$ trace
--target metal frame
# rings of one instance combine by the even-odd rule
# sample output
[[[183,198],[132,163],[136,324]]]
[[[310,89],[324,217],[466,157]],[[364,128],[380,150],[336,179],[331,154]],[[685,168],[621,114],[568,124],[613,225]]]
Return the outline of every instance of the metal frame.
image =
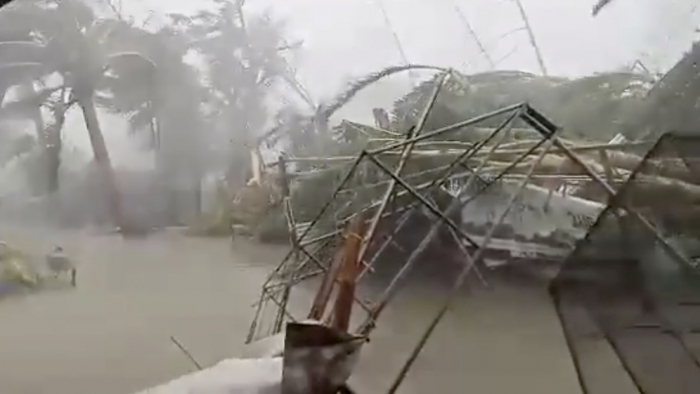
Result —
[[[404,140],[378,149],[362,151],[350,165],[348,170],[329,200],[325,203],[309,226],[301,234],[295,235],[296,242],[287,255],[274,270],[263,286],[255,317],[252,323],[246,342],[250,342],[262,335],[270,335],[282,330],[278,323],[271,332],[260,332],[259,321],[263,308],[270,303],[285,311],[278,315],[293,321],[303,318],[293,316],[286,310],[289,290],[299,282],[328,270],[333,264],[320,258],[309,247],[341,236],[343,228],[352,218],[338,220],[338,229],[322,236],[309,240],[310,231],[328,211],[353,177],[359,176],[361,166],[370,166],[390,179],[380,202],[363,207],[357,212],[369,217],[358,257],[362,270],[356,278],[358,282],[370,272],[380,256],[411,217],[417,214],[429,214],[432,218],[432,224],[423,239],[411,253],[382,294],[371,303],[355,298],[355,303],[368,314],[355,331],[362,336],[370,335],[384,309],[400,289],[408,273],[420,259],[422,254],[432,242],[443,224],[448,228],[463,257],[463,266],[444,304],[422,337],[389,392],[395,392],[408,370],[446,311],[469,274],[474,272],[485,282],[481,274],[476,268],[483,259],[484,253],[497,230],[520,197],[527,184],[532,181],[537,166],[549,152],[557,150],[577,165],[588,179],[603,190],[613,202],[617,199],[615,189],[572,150],[559,139],[560,128],[526,103],[516,104],[424,134],[423,128],[443,84],[449,76],[448,72],[436,79],[436,85],[416,127]],[[416,143],[447,134],[495,118],[505,118],[502,122],[488,137],[466,148],[429,183],[415,186],[401,175]],[[498,218],[490,224],[482,243],[477,243],[458,225],[450,219],[450,215],[462,209],[479,195],[501,180],[512,170],[532,154],[536,154],[536,160],[525,164],[529,169]],[[483,178],[480,173],[487,161],[508,138],[515,121],[521,121],[535,131],[541,138],[488,181]],[[470,172],[467,182],[468,187],[479,181],[477,194],[467,197],[455,198],[447,209],[441,210],[428,198],[428,193],[444,184],[457,168]],[[384,219],[396,213],[390,210],[391,201],[401,196],[407,196],[411,199],[391,233],[379,245],[373,255],[369,255],[371,241],[376,241],[376,232]],[[645,227],[677,261],[688,264],[687,260],[671,245],[667,243],[652,224],[639,213],[619,202],[616,208],[625,210]],[[398,165],[393,169],[381,160],[384,153],[401,149]],[[484,159],[475,168],[467,162],[479,153]],[[312,273],[302,272],[311,265],[318,269]],[[280,288],[287,292],[280,297]]]

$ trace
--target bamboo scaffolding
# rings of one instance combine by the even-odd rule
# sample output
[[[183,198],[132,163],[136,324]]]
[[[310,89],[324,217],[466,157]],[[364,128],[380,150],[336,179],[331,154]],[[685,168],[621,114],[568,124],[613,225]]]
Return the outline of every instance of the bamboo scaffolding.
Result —
[[[398,178],[393,177],[376,212],[374,217],[369,226],[359,252],[359,258],[362,262],[368,246],[374,236],[378,223],[395,191]],[[413,133],[407,133],[406,139],[409,140],[420,135],[432,108],[445,81],[450,72],[443,74],[437,79],[429,100],[417,124]],[[393,174],[397,177],[401,174],[412,152],[415,143],[407,143],[404,147],[398,164]]]
[[[676,221],[700,220],[700,187],[692,170],[694,162],[673,157],[650,158],[637,155],[631,151],[650,146],[649,142],[605,144],[581,143],[560,138],[561,129],[527,104],[517,104],[429,132],[423,132],[423,124],[439,91],[439,80],[413,134],[399,140],[389,138],[374,142],[355,157],[317,158],[287,158],[286,162],[325,164],[332,163],[342,164],[345,175],[333,191],[331,197],[303,230],[289,253],[266,282],[256,308],[262,311],[268,302],[279,307],[288,299],[287,289],[312,277],[326,275],[308,316],[347,329],[352,305],[358,304],[366,314],[354,331],[362,335],[370,335],[387,307],[406,284],[406,278],[427,256],[427,251],[441,234],[440,229],[447,229],[445,239],[456,245],[459,256],[458,274],[445,301],[419,340],[392,386],[395,391],[469,275],[479,280],[475,285],[487,285],[491,269],[480,269],[491,250],[502,241],[497,234],[508,226],[506,220],[533,185],[544,191],[542,204],[547,205],[554,194],[565,195],[542,181],[555,181],[600,188],[604,192],[600,199],[621,218],[630,217],[641,224],[645,232],[652,236],[675,261],[686,266],[695,267],[675,247],[667,242],[656,227],[645,215],[652,213],[660,196],[666,196],[664,202],[677,201],[690,208],[697,202],[697,209],[666,212]],[[466,209],[489,190],[507,195],[502,207],[486,225],[479,224],[479,234],[468,233],[464,224],[453,219],[457,215],[464,217]],[[406,259],[399,262],[387,286],[369,301],[356,293],[361,291],[360,282],[373,276],[373,268],[389,263],[385,252],[391,247],[406,249]],[[418,230],[410,225],[417,214],[427,217],[430,221],[420,229],[421,239],[408,245],[399,243],[401,235]],[[347,246],[352,240],[342,235],[350,224],[367,229],[356,255]],[[336,313],[323,313],[331,299],[331,288],[341,285],[347,290],[340,299],[336,297]],[[446,194],[447,183],[453,180],[460,180],[458,191],[441,206],[435,193]],[[335,213],[329,229],[318,224],[333,206],[343,206],[343,213]],[[470,142],[447,140],[449,132],[472,133]],[[257,313],[248,335],[251,341],[261,330]],[[483,128],[480,123],[496,117],[505,119],[495,128]],[[339,240],[341,244],[334,254],[320,255]],[[284,308],[276,315],[291,321],[290,313]],[[635,192],[629,192],[629,179],[635,179]],[[315,225],[326,233],[310,235]],[[513,128],[516,121],[528,128]],[[601,211],[604,204],[590,204]],[[290,256],[301,255],[300,263]],[[280,272],[291,273],[278,278]],[[337,171],[341,168],[332,168],[324,171]],[[507,187],[493,187],[507,183]],[[302,183],[303,176],[295,180]]]
[[[564,151],[567,156],[584,170],[609,196],[611,200],[611,205],[616,208],[620,208],[628,212],[650,232],[668,254],[679,264],[694,268],[695,264],[691,262],[674,246],[667,242],[655,227],[643,216],[635,210],[624,204],[620,200],[614,188],[613,188],[593,170],[590,167],[586,162],[582,160],[573,152],[555,137],[554,144]],[[525,120],[530,122],[531,125],[545,136],[548,131],[543,121],[544,117],[531,108],[530,107],[524,116]]]
[[[372,311],[368,317],[358,330],[363,335],[368,335],[373,329],[377,319],[390,300],[395,294],[398,288],[398,285],[408,272],[412,266],[416,263],[421,254],[427,247],[437,234],[440,226],[444,223],[448,224],[452,228],[474,247],[480,250],[480,245],[475,242],[460,228],[455,228],[450,220],[441,221],[436,221],[421,242],[416,248],[413,253],[395,276],[384,292],[380,297]],[[465,202],[459,199],[455,199],[444,213],[448,215],[457,210],[462,208],[471,201],[468,198]],[[466,258],[465,266],[473,266],[477,260],[467,254]],[[472,180],[478,176],[478,168],[469,179]],[[517,159],[523,160],[522,156]],[[371,160],[373,156],[368,156]],[[542,143],[546,142],[543,139]],[[511,201],[510,205],[514,204]],[[490,230],[495,232],[495,229]]]
[[[488,231],[482,243],[477,250],[475,254],[468,259],[469,263],[464,266],[454,283],[443,305],[420,338],[417,344],[413,349],[409,357],[402,367],[388,392],[395,393],[401,384],[431,335],[448,310],[458,292],[462,287],[467,276],[474,267],[477,262],[482,258],[485,250],[500,224],[504,221],[508,214],[527,185],[529,179],[527,176],[521,183],[516,193],[512,195],[510,200],[501,214]],[[556,143],[556,133],[545,137],[547,141],[543,150],[539,153],[538,158],[532,165],[527,175],[532,175],[539,160],[542,160],[554,143]]]
[[[510,116],[483,141],[472,148],[464,152],[463,155],[454,160],[450,165],[446,166],[444,174],[441,178],[436,178],[425,187],[425,189],[430,190],[437,186],[441,186],[450,176],[454,168],[464,161],[469,159],[478,152],[480,148],[484,146],[503,130],[510,127],[510,126],[517,113],[515,113]],[[376,252],[372,260],[369,264],[371,268],[381,254],[393,239],[394,235],[398,233],[408,221],[415,210],[412,210],[406,214],[406,219],[401,221],[395,228],[392,233]],[[363,270],[358,277],[359,280],[364,276],[367,270]],[[472,174],[471,176],[476,176]]]

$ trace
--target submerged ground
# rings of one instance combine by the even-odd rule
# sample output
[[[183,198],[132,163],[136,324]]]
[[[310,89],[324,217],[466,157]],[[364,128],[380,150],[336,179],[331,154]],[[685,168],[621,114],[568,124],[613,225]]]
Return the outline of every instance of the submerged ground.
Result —
[[[68,291],[55,291],[0,300],[0,383],[3,393],[16,394],[127,394],[191,371],[193,367],[169,339],[173,335],[203,364],[209,365],[241,351],[261,282],[286,249],[255,245],[241,240],[232,246],[226,239],[189,238],[173,231],[159,233],[143,240],[124,240],[119,237],[81,232],[56,232],[43,229],[0,229],[0,239],[40,254],[60,243],[79,263],[78,289]],[[536,393],[581,394],[556,316],[544,291],[520,286],[495,286],[459,301],[438,328],[400,391],[406,393],[478,393],[491,394]],[[404,292],[383,317],[359,365],[353,384],[359,393],[384,393],[418,336],[435,312],[442,293],[432,287]]]

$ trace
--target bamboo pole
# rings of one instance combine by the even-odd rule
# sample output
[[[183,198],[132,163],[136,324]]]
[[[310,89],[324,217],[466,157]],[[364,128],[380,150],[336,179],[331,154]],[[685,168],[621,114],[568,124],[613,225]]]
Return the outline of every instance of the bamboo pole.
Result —
[[[296,232],[296,223],[291,205],[291,198],[286,163],[284,155],[280,155],[278,160],[279,166],[279,183],[283,198],[284,210],[290,243],[295,252],[293,256],[295,264],[300,260],[299,251],[300,248]],[[281,332],[284,321],[284,316],[290,296],[291,288],[294,278],[293,272],[285,282],[282,298],[274,326],[273,333]]]
[[[443,305],[437,314],[421,337],[418,343],[414,348],[388,392],[388,394],[394,394],[398,389],[429,338],[450,307],[459,290],[461,289],[468,274],[482,258],[487,246],[498,228],[503,222],[529,182],[529,178],[527,176],[521,183],[517,191],[511,197],[506,207],[492,227],[489,230],[484,238],[483,242],[461,271],[455,281]],[[545,149],[538,155],[538,160],[541,160],[555,141],[556,134],[549,136]],[[528,174],[532,173],[539,162],[535,160]]]
[[[532,46],[535,53],[540,70],[543,76],[548,76],[548,74],[542,54],[536,39],[527,14],[522,4],[521,0],[514,0],[517,6],[527,32],[529,40]]]
[[[360,258],[359,254],[363,238],[364,227],[365,227],[362,215],[357,215],[351,223],[344,250],[345,253],[343,266],[338,275],[338,290],[334,308],[332,312],[332,320],[331,327],[343,332],[348,332],[355,293],[357,277],[360,271]]]
[[[367,151],[368,154],[376,155],[404,146],[404,145],[422,141],[465,127],[471,126],[492,118],[511,112],[514,112],[524,107],[525,103],[520,103],[508,106],[474,117],[470,119],[453,124],[428,133],[423,134],[404,141],[388,145],[384,147]]]
[[[310,319],[317,320],[321,320],[324,314],[331,296],[334,283],[338,280],[338,273],[341,270],[349,252],[348,251],[354,244],[355,240],[352,234],[356,234],[361,231],[364,224],[361,215],[356,215],[348,227],[345,233],[345,240],[336,251],[335,256],[331,265],[325,272],[323,279],[314,298],[308,317]]]
[[[317,258],[310,253],[304,248],[300,248],[301,251],[306,255],[309,260],[310,261],[315,264],[318,268],[324,271],[328,271],[328,268],[323,265]],[[355,298],[355,300],[361,307],[367,311],[370,311],[371,309],[367,304],[366,302],[358,298]]]
[[[359,254],[360,261],[364,261],[366,251],[374,236],[380,219],[386,209],[390,199],[394,194],[396,188],[397,182],[393,179],[386,191],[379,207],[375,213],[375,215],[366,232]],[[451,74],[448,72],[442,74],[436,81],[428,101],[416,126],[413,134],[407,132],[406,139],[408,140],[420,135],[426,123],[428,117],[437,99],[437,97],[446,79]],[[400,176],[410,156],[414,146],[414,143],[405,144],[398,164],[394,172],[394,176]]]
[[[683,254],[676,249],[673,245],[669,244],[650,222],[635,210],[624,204],[616,198],[618,193],[603,179],[597,174],[582,160],[573,152],[567,147],[555,138],[554,142],[568,157],[579,165],[595,182],[599,184],[610,198],[610,204],[614,204],[627,211],[649,231],[669,255],[673,259],[682,266],[687,266],[691,268],[695,268],[695,264],[686,259]],[[535,123],[532,125],[545,136],[547,132],[543,127],[538,120],[528,113],[522,115]],[[537,113],[533,109],[529,108],[529,111]]]
[[[366,336],[374,327],[376,320],[386,306],[397,290],[397,286],[437,234],[441,224],[446,224],[457,233],[472,246],[478,249],[480,246],[475,242],[459,227],[452,222],[447,216],[460,209],[473,200],[476,196],[469,198],[464,201],[458,198],[454,200],[443,214],[422,197],[418,194],[414,194],[415,198],[419,200],[442,220],[435,222],[421,242],[416,248],[401,269],[394,277],[392,281],[382,294],[367,318],[359,327],[358,332]],[[510,169],[506,168],[500,175],[481,190],[485,190],[499,180],[499,178]],[[376,161],[372,155],[368,154],[369,159],[382,168],[381,162]],[[470,256],[467,256],[466,265],[473,265],[474,261]],[[523,159],[526,155],[522,155],[513,162],[513,166]],[[411,190],[410,185],[403,185],[407,190]],[[388,169],[383,169],[384,172],[393,175]],[[546,139],[542,139],[541,144],[545,143]],[[535,150],[540,145],[533,147]]]
[[[493,139],[506,128],[510,129],[513,119],[517,116],[517,112],[515,112],[510,116],[486,138],[476,145],[471,149],[466,151],[445,168],[444,175],[439,178],[435,178],[424,188],[422,187],[418,190],[425,189],[429,191],[435,187],[443,184],[450,176],[453,169],[461,163],[469,159],[476,154]],[[372,259],[364,270],[358,275],[358,281],[366,274],[367,270],[372,268],[382,253],[395,236],[407,223],[415,210],[408,213],[405,219],[402,219],[395,227],[391,234],[379,248],[375,253]],[[499,140],[499,142],[503,141],[505,137]]]
[[[316,222],[322,217],[325,212],[332,204],[339,192],[352,177],[355,171],[364,158],[366,153],[362,152],[357,157],[340,183],[336,188],[333,194],[320,210],[310,224],[298,238],[300,243]],[[261,314],[264,303],[262,299],[267,295],[267,291],[266,287],[285,265],[298,249],[290,248],[287,254],[266,279],[262,286],[261,296],[261,301],[260,305],[256,311],[256,317],[251,323],[245,343],[249,343],[253,340],[257,327],[257,321]],[[324,269],[323,265],[316,260],[314,261],[320,268]],[[302,246],[301,251],[312,258],[306,251]]]
[[[604,170],[608,183],[613,184],[614,180],[614,176],[612,167],[606,150],[602,149],[599,150],[600,161],[604,168]]]
[[[331,197],[325,203],[311,222],[311,224],[298,236],[298,240],[301,246],[304,238],[310,231],[314,224],[319,220],[332,204],[338,194],[352,177],[360,163],[361,163],[365,156],[364,151],[357,156],[344,177],[334,191]],[[278,265],[271,273],[263,284],[263,287],[267,285],[272,279],[284,266],[287,261],[294,253],[294,249],[292,247]]]
[[[618,152],[618,150],[650,146],[651,142],[645,141],[640,142],[633,142],[614,144],[606,144],[604,143],[579,146],[569,146],[570,150],[576,152],[590,152],[604,150],[609,153],[611,162],[616,163],[622,163],[618,165],[628,169],[634,169],[641,161],[641,157],[634,154],[623,152]],[[336,156],[334,157],[304,157],[288,158],[287,161],[291,163],[314,163],[319,164],[339,162],[350,162],[358,156]],[[450,155],[459,155],[464,149],[448,149],[416,150],[415,147],[411,155],[431,157]],[[502,150],[498,152],[501,155],[509,155],[521,153],[527,149],[519,147],[523,145],[531,145],[537,143],[537,140],[524,140],[509,144],[504,144]],[[416,146],[422,145],[441,144],[450,144],[463,145],[465,149],[472,144],[456,141],[427,141],[421,144],[416,142]],[[400,155],[402,151],[390,150],[385,150],[383,146],[375,149],[382,155]],[[681,159],[667,158],[658,162],[661,163],[669,162],[675,163]],[[559,154],[564,153],[560,148],[556,147],[549,152]],[[267,164],[269,166],[278,164],[275,162]],[[516,148],[510,149],[511,146]]]
[[[496,70],[496,65],[491,57],[474,29],[461,9],[457,4],[453,4],[455,11],[457,15],[465,26],[470,37],[474,40],[478,47],[480,52],[487,62],[490,70]]]

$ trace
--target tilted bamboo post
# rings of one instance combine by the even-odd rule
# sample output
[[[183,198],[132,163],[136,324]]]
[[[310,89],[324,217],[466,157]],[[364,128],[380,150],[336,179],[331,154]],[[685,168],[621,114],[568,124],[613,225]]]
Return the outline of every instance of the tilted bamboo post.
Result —
[[[362,215],[356,215],[349,225],[345,233],[345,240],[336,251],[335,257],[331,265],[325,274],[314,299],[308,317],[309,319],[320,320],[323,316],[329,302],[334,284],[338,279],[339,272],[343,269],[344,264],[349,264],[345,261],[349,258],[357,262],[358,237],[361,237],[365,224]]]
[[[470,36],[475,42],[480,52],[487,62],[490,70],[496,70],[496,65],[483,44],[483,43],[470,23],[458,5],[454,4],[455,11],[457,15],[465,26]]]
[[[478,153],[482,148],[496,137],[500,133],[505,129],[512,127],[512,122],[518,113],[514,112],[486,138],[464,152],[449,165],[445,169],[443,176],[439,178],[435,178],[425,189],[428,191],[435,187],[443,184],[449,177],[455,167],[468,160]],[[410,211],[405,219],[398,223],[392,233],[379,248],[375,253],[371,260],[367,265],[368,269],[372,267],[383,251],[393,239],[396,234],[407,224],[410,217],[415,211]],[[360,279],[366,274],[367,269],[364,269],[357,278]],[[501,138],[497,143],[498,146],[505,138]]]
[[[599,152],[601,164],[603,165],[605,172],[606,177],[608,182],[612,185],[615,181],[612,167],[606,150],[600,148]]]
[[[379,207],[375,213],[374,217],[367,230],[360,252],[360,260],[363,261],[367,250],[372,241],[379,222],[396,188],[397,182],[392,180],[387,189],[382,199]],[[440,91],[446,79],[450,73],[446,72],[441,75],[435,82],[431,95],[415,128],[413,133],[407,133],[406,138],[408,140],[420,135]],[[398,164],[394,172],[395,176],[400,176],[410,156],[415,143],[407,143],[404,147]]]
[[[385,23],[391,32],[396,46],[399,52],[399,54],[403,62],[407,67],[410,63],[401,41],[398,35],[381,0],[374,0],[374,3],[381,13]],[[416,78],[415,74],[413,70],[409,69],[408,71],[409,77],[411,81],[414,86],[416,85]]]
[[[460,209],[476,198],[476,195],[463,201],[459,199],[455,199],[447,209],[444,214],[437,209],[428,201],[417,192],[413,192],[411,186],[399,179],[401,185],[405,188],[428,209],[443,221],[434,223],[432,227],[422,241],[417,247],[382,295],[380,297],[372,311],[366,320],[358,330],[361,333],[369,333],[374,327],[376,319],[380,314],[394,294],[399,281],[406,275],[408,271],[416,262],[422,252],[432,240],[436,234],[441,224],[446,224],[451,228],[473,247],[478,248],[481,246],[473,241],[468,234],[445,215],[450,215],[457,210]],[[529,151],[516,159],[482,190],[486,189],[497,182],[512,168],[529,155]],[[375,159],[370,153],[367,157],[386,173],[393,177],[393,173],[380,162]],[[469,266],[473,265],[474,261],[470,256],[466,256],[466,260],[465,264]],[[542,139],[539,144],[532,147],[532,151],[536,150],[548,140]]]
[[[547,68],[546,67],[539,46],[537,42],[526,12],[522,4],[521,0],[514,0],[518,8],[525,27],[528,34],[529,40],[532,46],[536,56],[541,72],[543,76],[548,76]]]
[[[333,203],[337,196],[340,192],[350,180],[355,173],[356,170],[365,157],[365,153],[361,152],[355,159],[344,177],[336,188],[331,196],[321,208],[314,218],[312,219],[311,223],[298,237],[299,245],[302,247],[307,246],[310,244],[303,241],[304,237],[309,233],[311,229],[326,212]],[[276,267],[263,284],[263,287],[267,285],[272,279],[284,266],[287,261],[294,254],[295,249],[291,248],[282,260]]]
[[[279,176],[279,186],[281,190],[283,198],[283,207],[291,246],[295,250],[294,257],[295,264],[300,260],[299,252],[299,246],[296,231],[296,223],[291,205],[291,199],[289,182],[285,157],[284,155],[280,155],[278,160]],[[286,280],[284,286],[283,293],[275,323],[274,324],[273,333],[281,332],[284,321],[285,313],[289,299],[292,286],[295,278],[293,271]]]
[[[279,304],[275,298],[268,293],[267,286],[278,273],[284,268],[286,263],[295,253],[298,249],[291,248],[279,264],[275,268],[271,274],[267,278],[263,284],[259,302],[255,313],[255,317],[251,323],[245,343],[250,343],[254,339],[257,328],[258,317],[262,316],[262,311],[267,299]],[[361,152],[355,159],[345,176],[334,191],[330,199],[328,199],[324,205],[319,211],[310,224],[302,233],[298,238],[300,250],[308,256],[310,255],[301,244],[304,237],[308,234],[315,223],[319,220],[332,204],[338,194],[350,180],[358,167],[365,157],[365,153]],[[314,263],[318,264],[320,268],[325,269],[316,259]]]
[[[332,321],[331,326],[343,332],[347,332],[349,327],[356,287],[356,280],[361,266],[359,258],[359,254],[362,243],[365,224],[362,215],[357,215],[352,222],[348,234],[345,247],[345,254],[343,266],[338,275],[338,289],[334,308],[332,312]]]

